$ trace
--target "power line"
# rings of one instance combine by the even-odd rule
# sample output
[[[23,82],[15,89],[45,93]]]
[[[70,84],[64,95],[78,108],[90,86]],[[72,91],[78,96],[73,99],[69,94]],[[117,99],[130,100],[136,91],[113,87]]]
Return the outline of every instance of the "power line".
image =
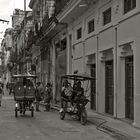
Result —
[[[0,20],[0,21],[9,23],[9,21],[1,19]]]

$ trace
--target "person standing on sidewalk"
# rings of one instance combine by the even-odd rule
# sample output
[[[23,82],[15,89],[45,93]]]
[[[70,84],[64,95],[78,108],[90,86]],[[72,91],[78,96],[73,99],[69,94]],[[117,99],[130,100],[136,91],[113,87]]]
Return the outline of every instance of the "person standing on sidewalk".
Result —
[[[0,105],[1,107],[2,99],[2,95],[4,95],[3,86],[2,88],[2,83],[0,83]]]
[[[44,93],[44,88],[41,82],[39,82],[37,83],[36,94],[36,111],[40,111],[39,108],[40,101],[42,100],[42,97]]]
[[[44,94],[44,98],[45,110],[43,111],[49,111],[50,109],[50,104],[52,97],[52,91],[51,84],[49,83],[47,83]]]
[[[39,104],[41,100],[41,95],[39,91],[39,87],[40,83],[39,81],[37,84],[35,95],[36,101],[36,111],[40,111],[39,108]]]
[[[38,88],[41,96],[41,98],[43,98],[44,92],[44,87],[41,81],[40,84]]]

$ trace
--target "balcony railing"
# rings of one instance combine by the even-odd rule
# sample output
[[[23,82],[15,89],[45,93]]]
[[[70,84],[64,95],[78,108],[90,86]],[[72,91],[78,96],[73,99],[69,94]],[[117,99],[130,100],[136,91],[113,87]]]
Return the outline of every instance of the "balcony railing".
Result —
[[[56,21],[53,21],[56,19],[53,17],[49,18],[48,15],[48,13],[46,13],[46,15],[43,19],[42,24],[43,22],[43,25],[39,31],[38,29],[38,33],[33,37],[36,38],[35,41],[36,42],[35,45],[38,41],[39,43],[39,41],[44,35],[49,28],[52,23]],[[74,0],[56,0],[56,1],[55,16],[61,12],[64,8],[65,7],[71,2]]]
[[[56,6],[55,13],[56,15],[60,13],[58,12],[62,12],[60,11],[72,0],[56,0]]]

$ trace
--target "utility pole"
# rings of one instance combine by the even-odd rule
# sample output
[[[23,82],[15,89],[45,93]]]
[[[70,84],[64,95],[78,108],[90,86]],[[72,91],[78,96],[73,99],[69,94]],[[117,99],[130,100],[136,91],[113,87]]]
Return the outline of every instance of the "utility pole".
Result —
[[[23,32],[24,36],[23,49],[23,56],[24,64],[23,62],[24,66],[26,65],[25,62],[26,64],[25,57],[25,45],[26,35],[26,31],[25,26],[26,28],[25,24],[26,26],[26,0],[24,0],[24,25]],[[27,68],[26,71],[27,73]],[[24,68],[24,67],[23,66],[23,68]]]
[[[24,21],[25,23],[26,13],[26,0],[24,0]]]

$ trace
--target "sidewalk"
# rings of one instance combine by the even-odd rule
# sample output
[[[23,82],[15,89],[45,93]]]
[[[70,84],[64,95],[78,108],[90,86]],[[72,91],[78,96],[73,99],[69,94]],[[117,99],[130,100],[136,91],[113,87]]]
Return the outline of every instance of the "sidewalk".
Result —
[[[135,128],[131,125],[121,120],[112,118],[107,116],[96,113],[91,110],[88,110],[88,120],[95,125],[97,129],[109,134],[110,135],[117,139],[118,140],[140,140],[140,130],[136,128]]]
[[[127,123],[121,120],[112,118],[102,114],[99,114],[89,109],[88,112],[88,121],[87,125],[90,124],[92,124],[96,126],[96,130],[97,129],[112,136],[113,137],[118,140],[140,140],[140,129],[138,129]],[[59,109],[60,109],[58,105],[53,105],[52,108],[59,111]],[[41,103],[42,105],[44,104],[42,103]]]

